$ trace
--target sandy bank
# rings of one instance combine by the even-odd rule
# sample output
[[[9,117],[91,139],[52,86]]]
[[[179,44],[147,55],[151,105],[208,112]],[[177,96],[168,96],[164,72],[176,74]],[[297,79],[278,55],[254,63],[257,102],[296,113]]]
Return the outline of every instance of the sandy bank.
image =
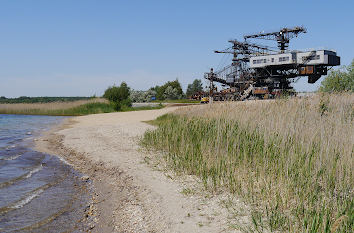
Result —
[[[154,127],[143,122],[154,119],[159,116],[176,109],[175,107],[163,108],[165,109],[143,111],[100,114],[71,118],[63,124],[45,135],[37,141],[37,150],[59,155],[90,178],[95,188],[94,205],[90,214],[97,215],[97,223],[93,230],[95,232],[227,232],[232,230],[229,228],[228,211],[220,206],[221,195],[213,196],[199,192],[186,195],[186,190],[199,190],[197,182],[191,177],[176,177],[167,171],[162,171],[148,162],[153,155],[146,153],[139,148],[138,139],[147,130]],[[239,222],[248,222],[247,217],[240,217]],[[247,208],[241,204],[243,209]]]

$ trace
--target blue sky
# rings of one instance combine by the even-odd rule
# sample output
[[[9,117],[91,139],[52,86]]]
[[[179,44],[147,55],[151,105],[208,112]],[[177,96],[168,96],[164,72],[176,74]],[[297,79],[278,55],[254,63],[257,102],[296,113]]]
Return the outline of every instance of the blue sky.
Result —
[[[354,57],[354,1],[229,1],[225,0],[213,1],[153,1],[118,0],[114,1],[102,0],[48,1],[32,0],[0,0],[0,96],[12,97],[23,96],[80,96],[101,95],[107,86],[126,81],[131,88],[145,90],[152,86],[162,84],[168,80],[179,79],[184,88],[196,78],[203,78],[203,73],[211,68],[221,66],[223,55],[214,54],[212,50],[227,48],[227,40],[234,38],[241,40],[244,34],[276,30],[286,26],[304,25],[309,31],[291,41],[290,48],[295,49],[318,48],[324,47],[336,50],[343,65],[348,65]],[[320,84],[307,84],[305,79],[295,85],[297,90],[315,90]]]

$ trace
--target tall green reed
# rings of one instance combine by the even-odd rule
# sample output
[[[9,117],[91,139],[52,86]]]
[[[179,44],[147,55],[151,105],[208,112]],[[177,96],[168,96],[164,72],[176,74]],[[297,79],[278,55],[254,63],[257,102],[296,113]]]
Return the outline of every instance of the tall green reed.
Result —
[[[300,129],[307,129],[302,126],[292,132],[280,132],[276,130],[268,134],[265,125],[252,124],[237,117],[230,117],[229,112],[220,106],[216,106],[217,112],[212,112],[212,117],[201,116],[201,109],[193,110],[187,110],[188,114],[182,113],[164,115],[155,121],[158,128],[145,134],[142,141],[145,146],[166,152],[167,161],[176,171],[200,176],[206,188],[215,191],[225,190],[243,198],[258,211],[263,213],[263,219],[268,229],[272,231],[309,232],[347,232],[353,228],[353,178],[352,169],[353,159],[348,149],[351,145],[328,145],[330,138],[320,135],[314,136],[309,132],[302,132],[313,137],[304,143],[306,137],[302,137],[296,130]],[[312,110],[308,112],[303,112],[309,100],[302,102],[275,102],[277,110],[290,104],[293,108],[288,110],[296,113],[298,122],[292,122],[296,126],[300,121],[305,125],[312,121],[307,118],[317,114],[319,118],[323,117],[323,111]],[[336,114],[340,121],[346,121],[342,124],[328,119],[323,119],[318,124],[333,123],[337,128],[343,126],[354,119],[342,119],[348,112],[337,113],[334,106],[328,105],[329,117],[335,119],[331,114]],[[244,114],[257,119],[253,114],[258,111],[264,111],[268,109],[259,109],[255,111],[244,107]],[[289,113],[281,113],[286,117]],[[353,111],[349,107],[346,111]],[[270,106],[267,111],[272,111]],[[325,127],[324,132],[329,130]],[[338,129],[344,131],[349,129]]]

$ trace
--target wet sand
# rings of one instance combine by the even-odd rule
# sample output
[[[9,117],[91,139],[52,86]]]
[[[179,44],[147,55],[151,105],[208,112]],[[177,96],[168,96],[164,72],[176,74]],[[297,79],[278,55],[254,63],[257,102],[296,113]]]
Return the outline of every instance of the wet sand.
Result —
[[[85,179],[92,182],[94,189],[92,195],[92,202],[87,211],[87,216],[94,220],[95,224],[90,226],[93,232],[224,232],[235,231],[228,228],[229,218],[229,212],[220,206],[220,199],[227,198],[224,194],[211,195],[202,191],[201,185],[193,176],[176,176],[167,170],[163,170],[146,161],[152,161],[155,155],[144,151],[138,146],[139,139],[146,130],[153,129],[151,125],[144,123],[166,113],[174,111],[177,107],[168,107],[163,109],[131,112],[125,112],[89,115],[67,119],[64,123],[48,132],[36,142],[36,150],[57,155],[63,158],[76,169],[86,175]],[[186,195],[185,190],[201,190],[196,193]],[[239,222],[248,222],[248,216],[239,218]],[[239,208],[248,209],[241,202]]]

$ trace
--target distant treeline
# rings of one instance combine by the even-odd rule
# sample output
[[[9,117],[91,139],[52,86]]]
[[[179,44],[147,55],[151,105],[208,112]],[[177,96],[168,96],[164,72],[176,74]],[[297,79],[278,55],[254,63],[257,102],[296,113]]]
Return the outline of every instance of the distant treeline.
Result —
[[[31,97],[23,96],[16,98],[7,98],[3,96],[1,96],[0,99],[0,103],[41,103],[60,102],[67,102],[74,101],[91,99],[93,97]]]

